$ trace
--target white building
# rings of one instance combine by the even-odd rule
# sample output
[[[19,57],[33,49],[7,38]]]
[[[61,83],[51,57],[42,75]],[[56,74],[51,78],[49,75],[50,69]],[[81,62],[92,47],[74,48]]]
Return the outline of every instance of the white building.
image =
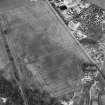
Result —
[[[79,40],[81,40],[88,37],[86,36],[88,35],[86,35],[82,32],[79,30],[77,32],[77,36]]]
[[[70,102],[62,101],[61,104],[66,105],[73,105],[73,100],[68,101]]]
[[[68,24],[68,27],[73,30],[76,31],[77,31],[77,30],[81,23],[80,22],[76,23],[75,23],[72,21],[71,20]]]

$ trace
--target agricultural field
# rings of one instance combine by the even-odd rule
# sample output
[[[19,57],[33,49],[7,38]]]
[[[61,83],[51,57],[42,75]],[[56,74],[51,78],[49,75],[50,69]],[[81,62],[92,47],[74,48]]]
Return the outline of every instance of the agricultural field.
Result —
[[[24,66],[21,72],[26,73],[25,75],[27,79],[27,75],[28,75],[26,71],[27,69],[33,73],[37,78],[38,74],[35,73],[39,73],[42,77],[42,79],[38,78],[45,89],[47,89],[53,93],[53,91],[56,95],[57,91],[59,95],[61,93],[63,94],[63,92],[59,92],[59,91],[63,90],[65,92],[64,93],[71,90],[72,92],[73,87],[77,87],[76,86],[72,86],[72,84],[70,84],[71,79],[73,79],[73,84],[76,85],[75,81],[79,81],[80,78],[82,74],[81,73],[81,69],[79,65],[81,64],[83,60],[89,61],[88,60],[88,58],[84,55],[82,51],[72,37],[72,35],[70,38],[70,35],[61,24],[46,4],[42,2],[38,2],[38,3],[34,5],[31,7],[23,7],[21,8],[8,11],[6,15],[11,28],[11,31],[6,37],[9,45],[14,57],[20,61],[15,61],[19,63],[18,65]],[[31,82],[27,82],[30,83],[31,86]]]
[[[18,8],[25,5],[29,5],[30,4],[30,0],[0,0],[0,12],[3,11],[5,11],[11,9]]]
[[[18,75],[15,79],[19,79],[17,81],[18,84],[23,84],[24,86],[33,88],[35,87],[39,87],[42,89],[46,90],[52,94],[54,96],[61,96],[67,93],[74,91],[79,91],[80,87],[80,80],[82,76],[81,65],[83,61],[87,61],[88,63],[89,59],[88,56],[83,52],[81,47],[70,34],[72,33],[62,24],[62,22],[56,16],[51,9],[47,3],[43,1],[39,1],[37,2],[32,4],[28,6],[23,6],[19,8],[14,8],[12,11],[11,9],[7,11],[1,13],[1,17],[0,17],[2,26],[3,25],[4,26],[6,20],[9,28],[7,35],[6,36],[3,32],[1,36],[1,37],[4,44],[4,48],[7,52],[7,55],[12,65],[14,70]]]
[[[94,3],[99,6],[105,9],[105,1],[103,0],[87,0],[90,2]]]
[[[0,32],[1,30],[0,37],[0,49],[1,47],[0,54],[0,85],[1,83],[0,92],[0,97],[7,98],[6,104],[19,105],[33,105],[42,102],[41,105],[46,105],[53,100],[59,104],[52,104],[61,105],[54,97],[63,97],[63,96],[72,94],[74,91],[79,93],[81,89],[81,80],[83,76],[83,72],[82,71],[81,66],[83,62],[95,62],[101,66],[104,60],[103,50],[105,46],[104,39],[104,28],[102,23],[104,19],[104,9],[94,4],[88,3],[84,6],[84,3],[79,5],[81,8],[78,10],[79,7],[73,8],[66,8],[62,3],[59,7],[59,3],[54,4],[54,0],[45,1],[41,0],[39,1],[31,2],[27,0],[23,0],[22,3],[16,0],[9,2],[9,0],[5,1],[0,1],[0,11]],[[104,80],[100,77],[101,84],[105,84]],[[47,100],[47,104],[42,97],[46,96],[45,100]],[[14,91],[12,92],[10,91],[10,87]],[[4,30],[8,27],[8,31]],[[5,93],[1,94],[3,90]],[[49,99],[48,97],[53,97]],[[8,87],[8,89],[5,88]]]

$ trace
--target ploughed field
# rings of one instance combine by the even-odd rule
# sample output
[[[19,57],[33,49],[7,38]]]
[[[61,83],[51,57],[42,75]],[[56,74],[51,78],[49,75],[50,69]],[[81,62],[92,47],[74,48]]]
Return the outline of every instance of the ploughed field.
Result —
[[[100,8],[93,4],[89,7],[90,9],[81,10],[79,14],[75,12],[70,13],[72,15],[64,15],[67,11],[61,10],[58,6],[57,8],[53,5],[51,0],[51,5],[45,1],[37,1],[30,5],[24,6],[19,8],[15,8],[1,13],[0,16],[0,23],[5,26],[6,21],[7,22],[9,29],[7,34],[0,34],[0,73],[0,97],[7,98],[6,104],[19,105],[25,104],[30,105],[40,103],[39,105],[49,104],[55,101],[60,105],[58,101],[53,97],[54,99],[50,98],[50,96],[62,96],[66,94],[72,94],[74,91],[78,93],[81,89],[81,79],[83,75],[82,73],[81,66],[82,63],[85,62],[97,61],[98,64],[102,64],[104,56],[103,57],[104,37],[101,35],[105,33],[101,29],[99,24],[91,24],[91,21],[87,18],[89,14],[85,17],[86,14],[91,12],[98,11],[92,15],[91,19],[95,20],[93,16],[105,10]],[[72,23],[70,23],[71,19],[77,26],[80,21],[82,25],[76,31],[74,26],[71,30]],[[86,26],[89,20],[89,26],[91,26],[92,30],[88,27],[87,29]],[[82,36],[79,36],[78,32],[82,32],[83,32]],[[96,16],[103,20],[103,15],[99,14],[102,17]],[[48,91],[43,94],[42,90]],[[54,7],[56,11],[52,10],[52,6]],[[94,49],[99,50],[98,52],[94,51]],[[97,32],[95,32],[95,27],[97,28]],[[47,103],[43,101],[47,99]],[[98,57],[100,60],[96,61]],[[85,37],[88,39],[84,40],[84,38]],[[100,51],[103,53],[100,55]],[[46,99],[42,98],[46,96]],[[99,49],[100,45],[102,47]],[[90,55],[93,54],[93,57]],[[16,76],[15,71],[17,74]],[[39,90],[35,89],[38,88]],[[103,29],[104,31],[104,26]],[[12,59],[12,64],[11,62]]]
[[[0,12],[3,11],[9,10],[10,9],[17,8],[21,7],[25,5],[29,5],[30,4],[30,0],[0,0]]]
[[[36,2],[30,6],[26,6],[18,8],[14,8],[13,10],[9,10],[5,12],[1,13],[1,17],[6,17],[4,18],[0,18],[5,24],[5,21],[8,21],[9,30],[7,34],[3,36],[2,34],[0,37],[4,44],[2,45],[8,44],[10,50],[14,60],[13,61],[17,69],[17,73],[18,73],[20,79],[18,83],[22,84],[22,86],[30,88],[40,88],[46,90],[55,96],[61,96],[67,93],[74,91],[80,91],[81,83],[80,85],[80,80],[82,76],[81,66],[80,66],[82,62],[86,61],[90,61],[88,57],[81,48],[80,44],[78,44],[72,36],[70,30],[64,26],[60,20],[58,19],[49,6],[45,1],[39,1],[37,2]],[[5,64],[4,65],[1,70],[2,71],[6,71],[7,68],[9,73],[10,71],[10,77],[8,76],[9,79],[11,79],[11,75],[15,72],[11,73],[11,68],[9,69],[9,67],[13,66],[13,64],[8,64],[7,60],[3,60],[6,56],[4,55],[5,53],[0,50],[1,54],[0,59],[1,57],[1,63]],[[7,77],[8,72],[4,72],[6,73],[2,73]],[[5,46],[3,46],[3,47],[5,51]],[[8,54],[7,53],[7,58],[8,58]],[[14,67],[13,69],[12,71],[14,71]]]

